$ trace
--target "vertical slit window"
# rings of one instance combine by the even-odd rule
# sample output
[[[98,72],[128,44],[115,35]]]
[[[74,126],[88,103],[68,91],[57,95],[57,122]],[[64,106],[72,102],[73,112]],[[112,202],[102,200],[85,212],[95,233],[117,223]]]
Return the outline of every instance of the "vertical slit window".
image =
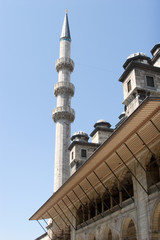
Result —
[[[127,83],[127,89],[129,93],[131,90],[131,81],[130,79]]]

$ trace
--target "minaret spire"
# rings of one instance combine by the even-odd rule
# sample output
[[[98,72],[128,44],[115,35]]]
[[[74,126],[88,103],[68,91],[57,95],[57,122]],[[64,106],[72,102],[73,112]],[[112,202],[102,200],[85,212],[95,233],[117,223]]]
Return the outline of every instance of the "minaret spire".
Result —
[[[58,81],[54,87],[54,93],[57,98],[57,107],[53,110],[52,117],[56,125],[55,149],[55,156],[54,179],[54,191],[57,191],[59,187],[61,187],[64,182],[68,179],[70,175],[69,160],[69,152],[68,148],[70,144],[71,131],[70,124],[74,121],[75,115],[74,111],[71,107],[71,98],[74,94],[74,85],[70,81],[70,75],[74,68],[74,63],[70,57],[71,38],[70,33],[67,12],[65,14],[60,41],[60,56],[55,65],[56,69],[58,73]]]
[[[70,32],[68,19],[67,8],[66,11],[63,24],[61,35],[61,38],[59,39],[65,39],[69,41],[71,41],[71,39]]]

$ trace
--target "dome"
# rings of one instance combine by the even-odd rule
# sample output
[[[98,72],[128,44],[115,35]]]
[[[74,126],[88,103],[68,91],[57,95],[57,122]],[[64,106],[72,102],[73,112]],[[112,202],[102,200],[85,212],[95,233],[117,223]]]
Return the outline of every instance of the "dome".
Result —
[[[111,124],[110,123],[105,121],[104,119],[101,119],[97,121],[94,126],[95,128],[98,127],[105,127],[110,128],[111,126]]]
[[[145,53],[139,52],[129,55],[127,59],[133,58],[139,56],[148,57]]]
[[[149,58],[145,53],[139,52],[136,53],[132,54],[129,56],[128,57],[123,66],[124,68],[125,69],[126,69],[130,62],[135,61],[141,62],[143,63],[150,64],[151,62],[150,56]]]
[[[108,123],[103,119],[101,119],[96,122],[98,123]]]
[[[79,132],[75,132],[72,137],[71,140],[74,141],[72,140],[81,141],[87,141],[87,143],[89,138],[88,134],[83,131],[77,131]]]

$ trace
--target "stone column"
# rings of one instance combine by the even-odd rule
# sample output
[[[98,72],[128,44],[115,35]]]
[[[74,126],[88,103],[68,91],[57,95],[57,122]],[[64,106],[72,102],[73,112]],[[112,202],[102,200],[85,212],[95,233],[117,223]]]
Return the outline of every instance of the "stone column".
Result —
[[[104,214],[104,196],[102,196],[101,200],[102,198],[102,214]]]
[[[122,197],[122,188],[120,184],[118,183],[119,197],[119,203],[122,208],[123,195]]]
[[[135,205],[137,209],[136,213],[137,219],[137,238],[140,240],[149,240],[149,230],[148,213],[147,204],[148,200],[148,196],[144,190],[142,188],[135,178],[133,178],[134,195],[135,201]],[[140,165],[139,165],[134,169],[136,170],[135,173],[137,178],[142,185],[147,191],[147,183],[146,174]]]
[[[110,198],[110,208],[112,212],[113,209],[113,197],[111,193]]]

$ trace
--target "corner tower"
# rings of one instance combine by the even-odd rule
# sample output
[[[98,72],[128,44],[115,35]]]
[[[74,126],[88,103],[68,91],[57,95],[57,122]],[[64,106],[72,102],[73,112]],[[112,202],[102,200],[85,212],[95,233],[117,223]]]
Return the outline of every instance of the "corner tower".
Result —
[[[71,130],[70,126],[73,121],[75,117],[75,113],[71,106],[71,98],[74,94],[74,85],[70,81],[70,75],[74,68],[74,63],[70,57],[71,47],[71,39],[67,11],[66,9],[62,31],[60,39],[60,56],[55,65],[56,69],[58,73],[58,82],[54,86],[54,94],[57,98],[57,107],[53,110],[52,115],[53,120],[56,124],[55,149],[55,155],[54,178],[54,191],[57,191],[62,185],[70,176],[69,159],[69,153],[68,148],[70,144]]]
[[[146,97],[150,96],[155,97],[159,97],[160,95],[160,67],[159,69],[160,61],[160,44],[158,44],[150,51],[153,55],[153,59],[152,59],[145,54],[141,52],[136,53],[129,56],[125,62],[123,66],[124,67],[124,71],[119,80],[119,81],[123,83],[123,87],[124,99],[123,103],[125,106],[125,115],[128,117],[141,103]]]

